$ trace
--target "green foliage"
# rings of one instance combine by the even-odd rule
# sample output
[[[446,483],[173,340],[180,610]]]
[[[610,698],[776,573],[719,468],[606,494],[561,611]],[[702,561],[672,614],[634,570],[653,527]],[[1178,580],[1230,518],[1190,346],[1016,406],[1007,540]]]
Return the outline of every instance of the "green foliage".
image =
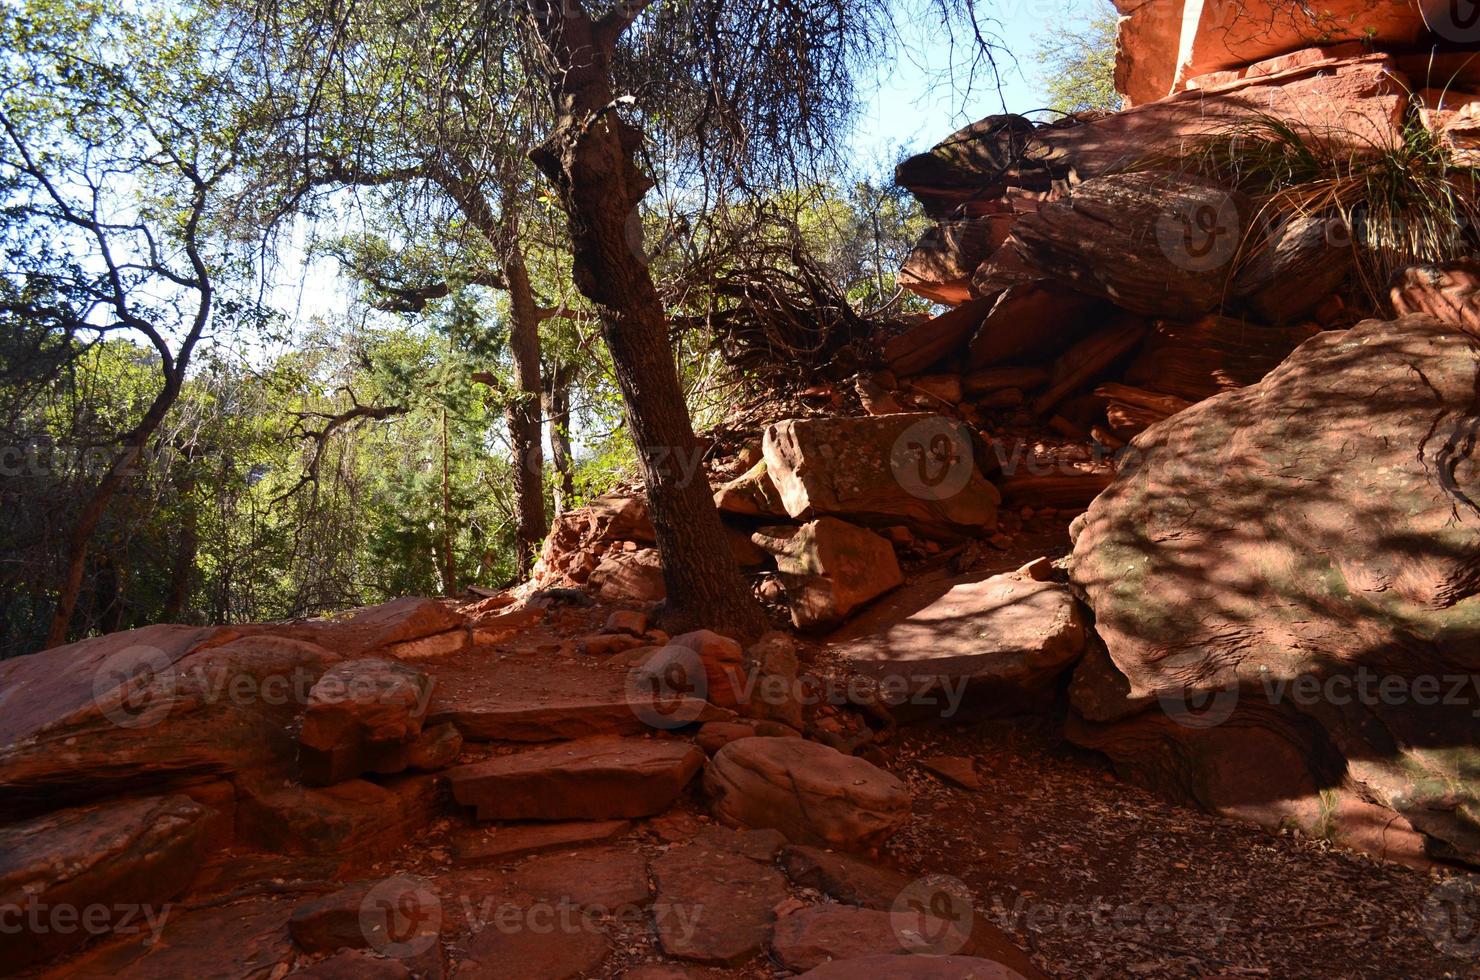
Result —
[[[1050,108],[1063,113],[1075,113],[1087,111],[1117,111],[1123,105],[1114,83],[1116,40],[1118,18],[1114,9],[1107,6],[1089,18],[1064,26],[1051,29],[1042,40],[1035,56],[1043,76]]]
[[[542,193],[526,157],[551,108],[507,17],[512,8],[368,3],[349,11],[307,0],[270,4],[276,19],[256,20],[264,5],[230,2],[108,5],[91,0],[19,0],[0,9],[0,104],[11,132],[0,159],[0,529],[9,547],[0,571],[0,656],[36,650],[56,598],[66,541],[91,486],[161,389],[161,366],[204,305],[172,272],[187,268],[185,241],[198,243],[214,294],[207,324],[176,399],[91,537],[76,635],[165,621],[234,622],[314,615],[399,595],[508,584],[515,574],[514,509],[506,419],[511,373],[507,298],[497,283],[511,234],[520,242],[539,302],[562,311],[540,327],[545,371],[570,389],[571,418],[546,421],[574,444],[571,505],[636,478],[635,455],[614,373],[592,311],[576,296],[560,207]],[[623,107],[651,136],[643,155],[660,187],[643,206],[656,277],[671,321],[680,376],[699,427],[723,421],[737,400],[703,316],[717,305],[709,278],[796,243],[844,305],[868,312],[905,308],[893,274],[926,223],[911,199],[883,177],[835,170],[833,148],[852,99],[850,71],[886,45],[871,31],[884,7],[837,5],[835,18],[786,7],[789,34],[732,6],[656,5],[620,48],[617,86],[638,100]],[[257,304],[275,289],[273,259],[288,267],[327,255],[339,261],[337,292],[351,307],[307,322]],[[87,231],[50,204],[31,171],[60,174],[57,187],[111,222],[126,304],[110,304],[107,269]],[[728,76],[754,67],[729,55],[763,46],[765,70],[750,80]],[[205,183],[211,206],[189,210],[194,177]],[[471,186],[489,206],[481,210],[459,198]],[[738,187],[737,176],[790,191]]]
[[[891,302],[898,292],[896,273],[930,223],[911,194],[885,177],[862,176],[845,189],[821,185],[798,211],[798,223],[809,255],[820,263],[849,302],[860,311],[876,310]]]

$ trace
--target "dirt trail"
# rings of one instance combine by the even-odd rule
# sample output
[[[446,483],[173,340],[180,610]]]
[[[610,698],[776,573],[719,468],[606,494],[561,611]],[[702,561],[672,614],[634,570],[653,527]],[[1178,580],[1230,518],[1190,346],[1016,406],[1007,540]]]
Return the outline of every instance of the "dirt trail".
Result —
[[[990,919],[1019,941],[1040,968],[1055,977],[1478,977],[1476,924],[1447,921],[1434,893],[1445,878],[1333,848],[1325,842],[1268,834],[1255,827],[1170,804],[1116,779],[1100,759],[1064,743],[1058,718],[990,721],[955,729],[911,730],[904,734],[889,767],[910,784],[918,816],[887,848],[900,865],[913,871],[947,873],[962,880]],[[975,792],[949,787],[913,761],[929,754],[974,757],[983,787]],[[1470,957],[1445,956],[1437,944],[1462,945],[1469,939]]]

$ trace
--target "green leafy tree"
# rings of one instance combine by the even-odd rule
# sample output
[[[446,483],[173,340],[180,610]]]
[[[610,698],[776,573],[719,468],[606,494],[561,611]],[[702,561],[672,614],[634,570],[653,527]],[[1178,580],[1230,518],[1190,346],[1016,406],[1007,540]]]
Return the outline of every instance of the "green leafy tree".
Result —
[[[105,442],[106,462],[83,479],[59,549],[60,574],[46,644],[53,647],[69,639],[96,537],[116,499],[132,482],[135,469],[152,450],[186,382],[192,357],[209,327],[230,321],[230,310],[220,294],[219,230],[215,224],[220,193],[240,149],[239,131],[216,110],[230,99],[228,76],[207,67],[223,56],[203,49],[187,13],[32,0],[0,11],[0,33],[7,39],[0,62],[8,81],[0,102],[0,191],[5,192],[1,235],[11,266],[7,292],[38,304],[17,317],[59,335],[64,347],[129,339],[152,357],[158,370],[142,410],[117,418]]]
[[[518,465],[511,470],[519,509],[520,567],[527,572],[548,527],[543,486],[541,326],[565,307],[540,293],[535,241],[552,238],[550,214],[535,202],[535,171],[527,156],[540,106],[518,99],[520,65],[496,50],[453,54],[436,44],[415,43],[390,7],[365,6],[333,23],[334,44],[323,44],[323,24],[291,17],[275,23],[272,42],[262,45],[250,73],[257,116],[268,140],[251,164],[260,179],[247,188],[248,202],[274,224],[289,213],[340,220],[347,208],[367,217],[371,234],[339,241],[339,256],[381,309],[416,314],[468,284],[503,292],[507,364],[485,375],[498,389]],[[443,32],[460,12],[423,7],[415,15],[429,33]],[[295,91],[284,78],[309,82]]]
[[[856,79],[888,53],[895,5],[884,0],[832,0],[803,4],[773,0],[660,3],[644,0],[591,3],[579,0],[423,5],[381,0],[345,7],[311,0],[277,0],[258,28],[269,35],[286,23],[306,23],[338,44],[348,35],[372,36],[481,67],[477,78],[491,101],[535,125],[532,157],[563,214],[571,246],[573,282],[597,318],[623,398],[663,561],[670,626],[709,626],[747,636],[764,629],[765,619],[731,559],[708,487],[693,479],[690,460],[698,445],[669,338],[669,320],[641,236],[643,203],[658,180],[723,197],[769,181],[792,182],[815,166],[833,162],[856,101]],[[970,0],[936,0],[933,9],[965,15],[975,41],[987,37]],[[530,150],[516,141],[486,139],[488,153]],[[312,92],[317,76],[310,72],[289,86]],[[990,58],[990,44],[972,45],[971,51]]]
[[[1065,113],[1093,111],[1118,111],[1123,100],[1114,85],[1118,17],[1114,9],[1107,6],[1089,18],[1050,30],[1041,41],[1036,55],[1049,99],[1049,108]]]

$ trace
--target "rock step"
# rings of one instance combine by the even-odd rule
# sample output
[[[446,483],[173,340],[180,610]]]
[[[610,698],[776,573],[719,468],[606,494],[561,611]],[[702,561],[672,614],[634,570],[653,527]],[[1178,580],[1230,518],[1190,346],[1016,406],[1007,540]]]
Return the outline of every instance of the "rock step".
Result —
[[[1023,980],[1022,975],[1001,963],[985,958],[962,956],[923,956],[877,954],[832,961],[801,974],[801,980],[856,980],[863,977],[888,977],[894,980]]]
[[[825,745],[797,738],[753,737],[730,742],[718,751],[706,773],[705,784],[716,817],[724,824],[755,829],[768,828],[778,830],[795,843],[821,845],[849,850],[864,850],[882,843],[906,821],[911,807],[907,788],[893,775],[860,758],[848,756]]]
[[[453,847],[457,864],[461,867],[500,863],[514,858],[616,839],[632,828],[631,822],[624,820],[532,824],[476,828],[455,840]]]
[[[956,688],[968,682],[984,693],[995,693],[1000,704],[1021,705],[1023,697],[1043,692],[1082,655],[1086,640],[1083,618],[1071,592],[1059,583],[1035,580],[1027,574],[1007,573],[983,579],[970,577],[953,582],[941,595],[921,595],[925,603],[898,617],[905,609],[882,609],[855,622],[835,640],[834,650],[863,674],[891,681],[915,693],[944,683]]]
[[[664,704],[656,711],[627,671],[580,664],[514,657],[491,664],[438,666],[435,670],[436,683],[425,724],[429,728],[452,722],[468,741],[552,742],[606,735],[635,736],[654,732],[650,721],[662,721],[669,716],[695,723],[732,718],[733,714],[691,697]]]
[[[607,820],[649,816],[667,809],[704,765],[704,752],[688,742],[602,736],[533,749],[446,771],[456,801],[476,807],[479,820]]]
[[[905,942],[905,930],[899,929],[893,913],[844,905],[824,904],[798,910],[777,920],[772,939],[773,956],[787,969],[801,973],[833,960],[842,960],[875,954],[908,954],[910,950]]]
[[[769,860],[759,861],[740,853],[724,839],[713,839],[676,846],[651,864],[657,887],[655,927],[662,950],[671,957],[717,966],[739,966],[757,956],[769,943],[776,917],[775,908],[789,897],[785,877]]]

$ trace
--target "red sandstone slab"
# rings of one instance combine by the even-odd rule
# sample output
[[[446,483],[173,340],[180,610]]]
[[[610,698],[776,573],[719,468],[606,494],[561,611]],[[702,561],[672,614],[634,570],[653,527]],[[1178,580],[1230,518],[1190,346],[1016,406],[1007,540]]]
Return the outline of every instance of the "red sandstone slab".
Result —
[[[450,721],[470,741],[550,742],[606,735],[631,736],[653,732],[650,721],[672,716],[694,724],[731,717],[728,713],[701,702],[664,705],[658,714],[626,669],[615,669],[602,665],[515,655],[424,667],[436,680],[426,722],[428,728]]]
[[[699,771],[705,759],[704,752],[687,741],[602,737],[537,748],[446,771],[456,801],[476,807],[479,820],[602,820],[648,816],[667,809]]]

